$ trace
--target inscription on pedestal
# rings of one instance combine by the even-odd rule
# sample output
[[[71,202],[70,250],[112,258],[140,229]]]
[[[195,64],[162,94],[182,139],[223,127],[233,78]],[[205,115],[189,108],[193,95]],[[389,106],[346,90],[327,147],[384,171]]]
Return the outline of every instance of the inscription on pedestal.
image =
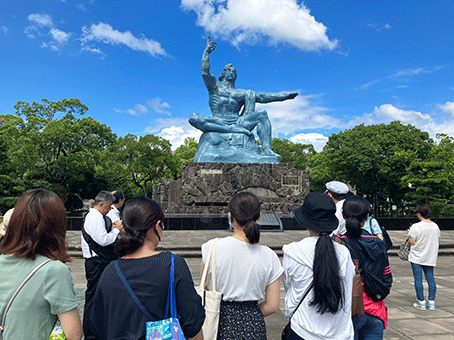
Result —
[[[201,175],[218,174],[223,174],[223,173],[222,169],[201,169],[200,172]]]
[[[289,176],[283,175],[282,178],[282,185],[289,186],[299,186],[299,177],[297,176]]]

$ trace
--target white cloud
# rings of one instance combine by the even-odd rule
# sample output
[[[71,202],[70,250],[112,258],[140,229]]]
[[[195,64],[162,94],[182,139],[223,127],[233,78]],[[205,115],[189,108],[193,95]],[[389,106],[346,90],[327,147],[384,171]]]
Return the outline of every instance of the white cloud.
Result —
[[[158,97],[148,101],[148,104],[155,112],[160,113],[169,113],[165,110],[171,108],[171,106],[167,103],[162,101],[161,98]]]
[[[442,65],[431,69],[427,69],[423,67],[415,68],[410,68],[401,70],[391,75],[380,78],[375,79],[367,83],[360,86],[357,90],[362,90],[367,89],[374,85],[378,83],[383,83],[393,81],[402,81],[417,75],[422,74],[429,74],[443,69]],[[401,86],[397,87],[400,88],[409,87],[406,85]]]
[[[378,32],[385,29],[390,29],[392,28],[390,24],[388,23],[384,24],[384,25],[373,23],[368,23],[368,26],[373,28]]]
[[[339,46],[338,41],[329,39],[326,33],[327,29],[322,23],[316,21],[315,17],[310,14],[310,10],[302,3],[296,0],[182,0],[181,5],[184,10],[193,11],[197,14],[197,25],[203,27],[212,37],[230,41],[234,45],[247,44],[254,45],[264,39],[272,44],[287,43],[305,51],[334,50]]]
[[[44,48],[49,48],[53,51],[59,52],[68,41],[71,35],[71,33],[67,33],[63,31],[59,30],[55,28],[52,28],[49,33],[52,39],[48,42],[42,42],[41,47]]]
[[[422,73],[431,73],[434,71],[432,70],[426,70],[425,68],[421,67],[420,68],[412,69],[405,69],[398,72],[391,76],[392,77],[406,77],[416,75]]]
[[[321,152],[328,140],[328,137],[325,136],[319,133],[301,133],[291,137],[289,140],[294,143],[307,144],[312,144],[317,152]]]
[[[144,35],[139,39],[133,35],[130,31],[121,32],[112,28],[109,24],[103,23],[94,24],[89,28],[85,26],[82,29],[83,33],[81,39],[83,44],[93,41],[96,41],[113,45],[117,45],[122,44],[134,50],[139,51],[148,52],[152,57],[166,56],[169,54],[162,48],[160,43],[151,39],[147,39]]]
[[[372,113],[367,113],[350,121],[349,126],[355,126],[359,124],[371,125],[384,123],[387,124],[398,119],[403,124],[410,124],[421,130],[429,133],[432,138],[438,133],[443,133],[451,135],[454,135],[454,102],[447,102],[444,104],[437,104],[436,108],[440,109],[452,115],[443,121],[435,120],[434,117],[438,117],[437,112],[427,113],[423,113],[411,110],[404,110],[396,107],[391,104],[384,104],[378,107],[376,107]]]
[[[1,26],[0,27],[0,31],[1,31],[6,35],[8,32],[9,31],[7,27],[3,25]]]
[[[135,110],[141,114],[146,114],[148,111],[148,109],[144,106],[140,104],[138,104],[135,106]]]
[[[282,102],[277,102],[265,104],[256,104],[256,110],[266,110],[272,124],[273,134],[280,134],[289,135],[301,130],[324,128],[342,128],[346,125],[336,118],[326,114],[330,109],[322,106],[318,103],[320,95],[306,95],[308,96],[298,95],[295,99]]]
[[[445,112],[450,114],[454,116],[454,101],[452,102],[447,102],[444,104],[437,104],[437,108],[438,108],[444,111]]]
[[[50,31],[52,38],[55,42],[61,45],[67,43],[71,35],[71,33],[67,33],[63,31],[53,28]]]
[[[78,3],[80,4],[76,4],[76,8],[78,8],[78,9],[83,11],[87,11],[87,10],[84,4],[82,3]]]
[[[131,108],[124,111],[126,113],[128,113],[132,115],[137,116],[145,114],[148,112],[148,109],[144,106],[141,104],[136,104],[133,110]],[[119,109],[114,108],[114,111],[118,113],[122,113],[123,111]]]
[[[34,13],[28,16],[28,19],[33,22],[39,25],[39,26],[43,26],[52,27],[53,25],[52,19],[50,15],[43,13],[44,14]]]
[[[87,51],[93,53],[102,55],[103,58],[105,56],[101,49],[97,48],[93,48],[89,46],[86,45],[82,47],[81,51]]]
[[[194,138],[198,141],[202,133],[201,131],[196,129],[189,124],[187,118],[168,118],[166,119],[158,118],[149,126],[145,130],[145,132],[155,134],[170,141],[172,145],[172,150],[175,150],[176,148],[184,143],[185,138],[190,137]]]

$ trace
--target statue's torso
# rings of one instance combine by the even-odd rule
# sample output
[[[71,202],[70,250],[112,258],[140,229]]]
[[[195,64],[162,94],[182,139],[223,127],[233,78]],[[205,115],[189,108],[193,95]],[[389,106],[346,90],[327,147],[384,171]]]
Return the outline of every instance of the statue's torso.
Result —
[[[217,90],[209,94],[209,105],[211,109],[213,116],[226,119],[232,118],[239,118],[239,113],[241,108],[244,104],[245,91],[240,89],[224,87],[225,86],[218,86]]]

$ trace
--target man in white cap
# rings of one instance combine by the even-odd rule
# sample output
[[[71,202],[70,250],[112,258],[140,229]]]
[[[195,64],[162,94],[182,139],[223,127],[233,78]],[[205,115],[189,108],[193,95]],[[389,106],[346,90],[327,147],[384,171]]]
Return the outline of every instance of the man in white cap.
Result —
[[[348,186],[344,183],[339,181],[331,181],[325,184],[327,189],[325,193],[330,196],[333,200],[336,206],[336,216],[339,221],[338,227],[333,231],[331,235],[341,235],[346,232],[345,221],[342,215],[342,210],[343,204],[349,190]]]

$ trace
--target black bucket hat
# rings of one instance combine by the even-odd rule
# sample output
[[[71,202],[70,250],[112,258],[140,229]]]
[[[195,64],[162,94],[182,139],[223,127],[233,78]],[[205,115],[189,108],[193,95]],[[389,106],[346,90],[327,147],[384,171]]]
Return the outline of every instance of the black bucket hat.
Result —
[[[339,220],[335,215],[336,211],[336,207],[332,198],[325,194],[321,193],[309,193],[306,197],[302,206],[301,206],[295,210],[295,218],[298,223],[305,228],[317,232],[331,232],[338,227]]]

